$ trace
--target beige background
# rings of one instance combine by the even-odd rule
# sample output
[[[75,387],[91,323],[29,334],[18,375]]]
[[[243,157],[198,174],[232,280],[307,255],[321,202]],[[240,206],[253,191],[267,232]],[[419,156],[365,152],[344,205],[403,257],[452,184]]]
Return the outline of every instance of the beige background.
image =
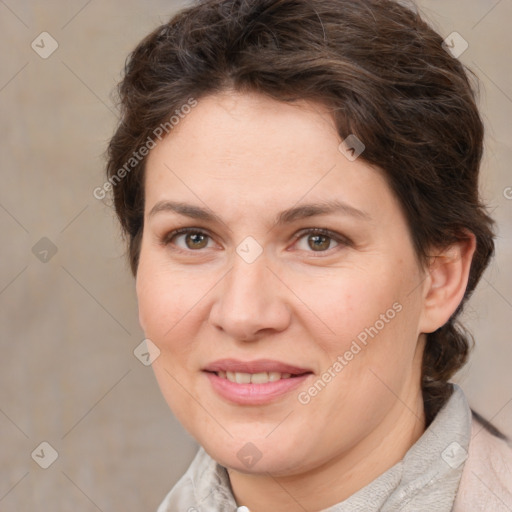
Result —
[[[1,259],[0,278],[0,330],[1,342],[0,377],[0,511],[153,511],[189,464],[197,446],[176,421],[161,396],[150,367],[143,366],[132,354],[144,335],[138,326],[134,285],[123,256],[124,249],[110,207],[93,197],[92,190],[103,183],[103,153],[116,121],[111,96],[127,54],[148,31],[165,21],[183,2],[156,0],[28,1],[0,0],[0,111],[2,115],[0,138],[1,177],[0,200]],[[511,436],[512,432],[512,352],[510,320],[512,313],[512,199],[505,198],[507,187],[512,187],[512,145],[511,0],[422,0],[419,4],[444,37],[457,30],[470,44],[461,59],[481,77],[481,104],[488,130],[482,188],[500,227],[496,258],[471,302],[466,317],[478,343],[471,362],[458,377],[473,406]],[[48,59],[42,59],[30,46],[42,31],[50,33],[60,46]],[[58,459],[47,469],[40,468],[30,455],[45,440],[58,452]],[[45,264],[31,250],[39,242],[36,253],[49,249],[40,238],[47,237],[58,250]],[[50,450],[38,448],[39,461],[48,460]]]

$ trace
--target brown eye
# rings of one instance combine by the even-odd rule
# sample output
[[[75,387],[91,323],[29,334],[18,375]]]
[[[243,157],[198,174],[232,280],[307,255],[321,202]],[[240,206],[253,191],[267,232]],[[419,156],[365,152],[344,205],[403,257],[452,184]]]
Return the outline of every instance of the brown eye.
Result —
[[[309,235],[308,240],[308,245],[314,250],[325,250],[329,249],[330,244],[331,240],[330,238],[324,235]]]
[[[337,247],[351,246],[351,242],[340,235],[325,229],[319,228],[314,228],[302,232],[297,238],[297,242],[299,245],[299,249],[308,252],[314,252],[319,253],[326,252]],[[307,245],[303,243],[303,240],[307,241]],[[333,241],[335,244],[333,247]],[[302,243],[302,248],[300,245]]]
[[[210,236],[202,231],[184,228],[173,232],[166,236],[164,240],[164,245],[168,245],[172,244],[183,250],[198,250],[207,247]],[[181,245],[175,241],[184,238],[185,246]]]
[[[207,243],[207,238],[208,236],[202,233],[189,233],[185,235],[185,239],[187,247],[191,249],[200,249],[206,247]]]

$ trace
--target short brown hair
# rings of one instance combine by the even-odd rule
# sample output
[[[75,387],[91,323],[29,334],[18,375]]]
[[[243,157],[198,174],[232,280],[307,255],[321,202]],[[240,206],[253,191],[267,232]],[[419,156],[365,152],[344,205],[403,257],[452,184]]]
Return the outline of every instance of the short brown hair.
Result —
[[[442,37],[424,21],[418,13],[393,0],[204,0],[183,10],[150,34],[136,47],[126,62],[124,77],[119,86],[121,120],[108,148],[107,176],[111,180],[161,123],[190,99],[228,90],[260,93],[279,101],[290,102],[299,99],[320,102],[330,108],[341,140],[354,133],[366,146],[361,158],[382,169],[405,214],[418,258],[425,265],[433,248],[442,248],[467,237],[467,230],[476,236],[477,244],[464,299],[448,323],[428,336],[423,360],[422,387],[428,425],[452,391],[448,381],[466,361],[470,349],[469,338],[455,319],[478,282],[494,251],[493,224],[479,198],[478,178],[483,148],[483,125],[475,101],[475,91],[461,62],[445,50]],[[144,157],[113,186],[114,206],[129,245],[129,256],[132,272],[136,275],[144,220]]]

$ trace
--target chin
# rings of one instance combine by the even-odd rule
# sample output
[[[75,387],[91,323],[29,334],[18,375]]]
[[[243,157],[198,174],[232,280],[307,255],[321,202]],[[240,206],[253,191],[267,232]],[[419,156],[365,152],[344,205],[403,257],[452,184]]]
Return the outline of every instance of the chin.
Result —
[[[297,471],[304,460],[305,455],[297,453],[297,443],[287,435],[285,439],[277,437],[272,440],[267,438],[263,435],[252,436],[249,430],[244,436],[229,438],[216,441],[210,438],[205,442],[199,441],[207,453],[222,466],[240,472],[250,474],[261,474],[270,473],[276,476],[290,475]]]

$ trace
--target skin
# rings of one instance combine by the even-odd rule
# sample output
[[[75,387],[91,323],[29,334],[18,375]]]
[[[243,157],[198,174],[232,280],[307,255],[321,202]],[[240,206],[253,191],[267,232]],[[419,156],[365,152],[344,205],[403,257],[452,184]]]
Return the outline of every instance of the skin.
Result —
[[[228,93],[207,96],[150,152],[145,171],[145,221],[136,284],[141,327],[161,352],[152,365],[162,393],[178,420],[215,460],[227,468],[237,504],[248,506],[251,512],[320,510],[346,499],[399,461],[426,429],[419,371],[426,335],[445,323],[463,297],[475,240],[470,234],[467,242],[437,252],[428,269],[419,264],[400,205],[380,171],[360,158],[350,162],[338,149],[340,140],[328,111],[320,105],[302,101],[290,106],[260,95]],[[267,405],[234,405],[216,394],[201,368],[214,360],[228,357],[247,361],[266,357],[313,370],[302,386]],[[299,402],[298,393],[309,389],[366,328],[373,325],[397,302],[402,308],[307,405]],[[339,200],[365,213],[365,218],[341,212],[308,217],[278,226],[273,220],[284,209],[331,199]],[[205,208],[219,216],[222,222],[193,219],[165,209],[149,214],[159,201],[177,201]],[[245,261],[235,250],[247,236],[253,237],[264,251],[252,264]],[[248,441],[256,446],[262,457],[249,469],[236,455]],[[300,233],[307,228],[326,228],[341,237],[315,239],[316,234]],[[203,239],[182,233],[171,239],[171,231],[185,227],[199,229],[208,235]]]

